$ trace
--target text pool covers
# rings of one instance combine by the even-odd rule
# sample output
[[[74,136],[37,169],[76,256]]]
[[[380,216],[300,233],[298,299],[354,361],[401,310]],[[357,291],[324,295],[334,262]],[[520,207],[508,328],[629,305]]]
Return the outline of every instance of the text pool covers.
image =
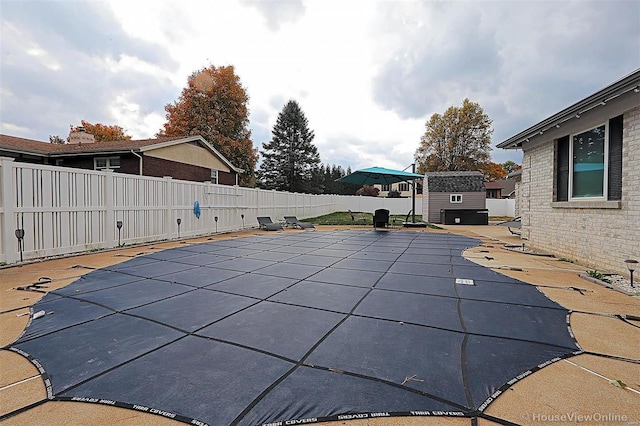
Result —
[[[143,256],[87,274],[70,285],[48,294],[32,310],[52,313],[33,321],[10,349],[29,357],[44,372],[50,398],[119,405],[197,423],[251,425],[293,420],[304,422],[395,415],[483,416],[482,410],[508,385],[543,366],[580,351],[567,327],[567,311],[533,287],[463,259],[462,250],[479,244],[478,240],[448,234],[374,231],[325,232],[285,233],[189,245]],[[457,284],[455,279],[473,280],[473,284]]]

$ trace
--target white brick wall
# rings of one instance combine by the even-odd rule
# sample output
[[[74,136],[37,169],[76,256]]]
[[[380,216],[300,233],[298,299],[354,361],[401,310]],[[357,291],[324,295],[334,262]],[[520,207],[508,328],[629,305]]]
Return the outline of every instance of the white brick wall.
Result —
[[[522,182],[519,189],[519,207],[522,217],[522,236],[531,247],[554,253],[557,257],[563,257],[574,260],[591,268],[607,271],[617,272],[629,276],[623,261],[630,258],[640,260],[640,106],[624,113],[622,194],[621,209],[597,208],[560,208],[552,206],[554,187],[554,147],[553,140],[524,152]]]

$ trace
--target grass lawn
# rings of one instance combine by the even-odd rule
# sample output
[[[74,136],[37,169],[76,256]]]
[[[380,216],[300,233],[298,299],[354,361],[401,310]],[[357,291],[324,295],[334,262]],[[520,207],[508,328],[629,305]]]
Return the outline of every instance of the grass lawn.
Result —
[[[348,212],[335,212],[330,214],[317,217],[304,219],[305,222],[310,222],[317,225],[373,225],[373,213],[355,212],[353,213],[355,220],[352,221],[351,214]],[[395,224],[400,227],[406,219],[406,215],[390,215],[389,223],[393,224],[395,218]],[[422,221],[422,215],[416,215],[416,221]],[[436,229],[441,229],[433,225],[429,224],[429,227]],[[408,220],[411,221],[411,215]]]

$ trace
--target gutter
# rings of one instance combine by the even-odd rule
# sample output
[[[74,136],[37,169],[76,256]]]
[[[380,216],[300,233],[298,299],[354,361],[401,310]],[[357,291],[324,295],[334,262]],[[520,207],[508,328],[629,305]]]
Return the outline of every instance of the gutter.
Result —
[[[523,143],[528,142],[535,137],[555,128],[558,128],[569,120],[575,119],[579,119],[581,115],[597,107],[602,106],[615,99],[630,92],[640,93],[640,69],[638,69],[601,90],[590,96],[551,116],[535,125],[496,145],[497,148],[508,149],[521,149]]]
[[[139,158],[139,175],[142,176],[143,174],[143,160],[142,156],[138,154],[132,149],[129,151],[134,155]]]

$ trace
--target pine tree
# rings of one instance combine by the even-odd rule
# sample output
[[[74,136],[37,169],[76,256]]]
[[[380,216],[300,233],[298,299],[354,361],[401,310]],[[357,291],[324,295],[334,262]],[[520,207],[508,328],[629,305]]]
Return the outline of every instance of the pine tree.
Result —
[[[319,177],[321,171],[319,154],[315,145],[313,145],[314,133],[308,127],[308,121],[300,107],[296,101],[290,100],[279,114],[275,125],[272,130],[272,140],[262,145],[264,149],[261,153],[263,160],[258,172],[265,188],[291,192],[320,193],[322,189]]]

